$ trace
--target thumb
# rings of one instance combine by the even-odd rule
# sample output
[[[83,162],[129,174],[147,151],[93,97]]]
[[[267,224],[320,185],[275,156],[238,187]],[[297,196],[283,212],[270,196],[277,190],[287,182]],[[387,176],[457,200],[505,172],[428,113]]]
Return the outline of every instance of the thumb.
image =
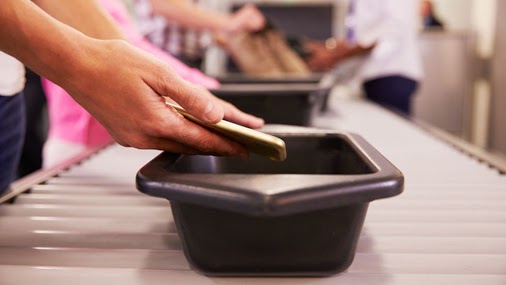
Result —
[[[157,72],[153,72],[149,77],[152,80],[146,80],[148,85],[157,93],[162,96],[170,98],[183,107],[184,109],[197,118],[205,122],[212,123],[216,123],[222,120],[224,116],[224,111],[215,97],[206,89],[183,79],[178,75],[169,67],[164,64]]]

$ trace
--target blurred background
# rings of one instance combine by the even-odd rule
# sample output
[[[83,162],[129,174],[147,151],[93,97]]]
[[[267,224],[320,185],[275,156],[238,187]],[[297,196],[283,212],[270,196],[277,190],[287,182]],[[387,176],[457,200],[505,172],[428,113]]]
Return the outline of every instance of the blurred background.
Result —
[[[506,109],[506,83],[502,79],[506,74],[506,66],[501,64],[505,62],[506,52],[503,47],[506,43],[506,19],[501,16],[501,11],[506,11],[505,1],[489,0],[432,0],[435,15],[442,26],[434,28],[424,27],[422,18],[420,24],[419,46],[422,54],[425,78],[415,97],[414,110],[414,118],[440,128],[480,147],[501,156],[506,154],[506,115],[502,110]],[[348,0],[300,0],[296,1],[270,0],[245,1],[241,0],[203,0],[208,7],[226,12],[232,10],[245,3],[255,3],[261,11],[288,35],[301,35],[320,40],[333,36],[338,38],[344,35]],[[215,75],[223,73],[227,66],[226,54],[218,48],[209,48],[203,70],[208,74]],[[344,92],[359,92],[359,88],[343,88]]]

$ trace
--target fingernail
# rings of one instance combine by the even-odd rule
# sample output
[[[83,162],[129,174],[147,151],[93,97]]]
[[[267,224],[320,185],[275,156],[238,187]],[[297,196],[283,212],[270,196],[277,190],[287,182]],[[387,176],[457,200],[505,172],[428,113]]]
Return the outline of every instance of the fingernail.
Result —
[[[212,111],[214,107],[214,105],[210,100],[207,105],[205,110],[205,114],[206,114]]]
[[[205,109],[204,114],[205,118],[210,121],[215,121],[222,118],[219,117],[221,116],[220,112],[217,112],[217,110],[214,105],[213,102],[209,101]]]

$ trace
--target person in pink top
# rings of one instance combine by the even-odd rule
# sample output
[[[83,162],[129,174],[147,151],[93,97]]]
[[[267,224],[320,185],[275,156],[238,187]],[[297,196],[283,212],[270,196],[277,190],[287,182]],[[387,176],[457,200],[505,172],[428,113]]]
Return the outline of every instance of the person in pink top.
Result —
[[[100,146],[114,141],[106,129],[76,102],[72,98],[67,92],[57,85],[46,79],[42,81],[43,87],[47,97],[50,127],[47,141],[44,147],[44,167],[51,167],[86,149]],[[184,79],[209,89],[214,89],[220,86],[219,82],[205,75],[198,70],[188,67],[177,59],[148,42],[137,30],[130,18],[127,10],[121,0],[99,0],[100,4],[114,19],[132,44],[154,55],[167,63]],[[261,119],[255,118],[256,125],[260,127],[263,123]],[[230,108],[235,108],[228,104]]]

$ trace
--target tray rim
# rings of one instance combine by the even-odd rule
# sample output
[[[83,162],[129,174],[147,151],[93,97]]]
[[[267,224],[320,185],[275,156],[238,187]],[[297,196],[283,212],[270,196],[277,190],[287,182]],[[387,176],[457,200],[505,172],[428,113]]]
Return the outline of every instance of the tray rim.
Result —
[[[327,131],[317,132],[269,132],[273,135],[285,137],[293,136],[298,137],[302,136],[321,137],[335,136],[345,138],[350,144],[376,171],[368,174],[349,175],[279,174],[207,174],[171,173],[161,168],[161,164],[174,163],[183,155],[163,152],[140,169],[136,176],[136,186],[139,191],[147,195],[168,199],[172,202],[180,202],[196,204],[201,206],[226,210],[253,216],[279,216],[355,204],[368,203],[373,200],[391,197],[402,193],[404,186],[404,176],[396,167],[359,135],[345,132]],[[264,182],[277,181],[284,179],[298,185],[288,190],[283,190],[282,186],[270,193],[260,192],[257,185],[238,185],[241,179],[251,179]],[[320,181],[320,183],[308,183],[308,181]]]

